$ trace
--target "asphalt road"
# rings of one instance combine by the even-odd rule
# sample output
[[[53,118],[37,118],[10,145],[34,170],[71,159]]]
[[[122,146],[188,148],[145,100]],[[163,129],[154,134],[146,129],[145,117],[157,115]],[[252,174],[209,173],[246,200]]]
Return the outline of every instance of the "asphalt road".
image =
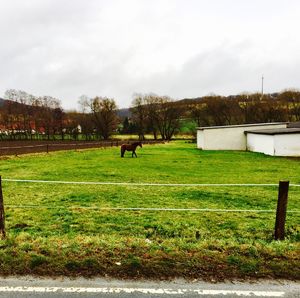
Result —
[[[246,282],[207,283],[202,281],[187,282],[180,280],[169,282],[139,281],[124,281],[109,279],[84,279],[80,278],[76,279],[61,278],[55,279],[45,279],[30,277],[21,277],[19,278],[13,277],[1,278],[0,279],[0,297],[14,298],[17,297],[44,297],[48,298],[67,297],[78,297],[83,298],[99,297],[120,298],[139,297],[143,298],[170,297],[258,297],[300,297],[300,283],[288,281],[280,281]]]

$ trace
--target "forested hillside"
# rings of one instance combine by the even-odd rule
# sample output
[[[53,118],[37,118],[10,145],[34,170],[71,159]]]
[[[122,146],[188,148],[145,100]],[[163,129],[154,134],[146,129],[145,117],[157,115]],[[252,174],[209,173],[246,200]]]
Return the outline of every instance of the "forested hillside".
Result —
[[[104,97],[89,98],[84,96],[79,99],[80,111],[64,111],[59,100],[49,96],[36,97],[23,91],[13,90],[8,90],[5,95],[6,100],[0,99],[0,138],[17,138],[34,139],[38,133],[48,140],[59,136],[62,140],[66,134],[71,135],[73,139],[77,139],[80,133],[85,140],[100,139],[108,139],[114,134],[137,134],[142,141],[146,134],[151,134],[154,139],[160,139],[170,140],[176,133],[183,131],[192,134],[197,126],[228,125],[251,123],[274,122],[291,122],[300,120],[300,90],[286,90],[280,93],[266,94],[253,93],[228,96],[212,95],[202,97],[178,100],[177,101],[167,96],[160,96],[152,93],[146,94],[135,94],[130,109],[118,109],[115,99]]]

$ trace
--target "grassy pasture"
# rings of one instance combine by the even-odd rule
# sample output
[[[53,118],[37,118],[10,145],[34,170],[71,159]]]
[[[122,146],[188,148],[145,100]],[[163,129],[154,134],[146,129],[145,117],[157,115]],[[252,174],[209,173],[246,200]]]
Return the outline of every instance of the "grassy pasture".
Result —
[[[163,278],[177,276],[190,278],[271,277],[300,278],[300,213],[287,213],[287,240],[280,242],[272,241],[277,195],[277,187],[210,187],[130,186],[54,184],[34,184],[3,181],[3,191],[6,213],[7,240],[0,240],[0,273],[5,274],[20,274],[29,273],[55,275],[106,275],[125,277],[150,277]],[[292,183],[300,183],[300,171],[299,160],[266,156],[250,152],[200,151],[195,148],[195,143],[174,142],[161,145],[149,145],[137,150],[138,158],[132,158],[128,152],[121,160],[118,148],[97,149],[39,154],[0,159],[0,173],[3,178],[75,181],[85,181],[171,183],[277,183],[281,179],[288,179]],[[271,213],[155,211],[98,210],[110,207],[181,208],[241,209],[254,210],[260,209],[275,210]],[[300,188],[290,187],[288,210],[300,210]]]

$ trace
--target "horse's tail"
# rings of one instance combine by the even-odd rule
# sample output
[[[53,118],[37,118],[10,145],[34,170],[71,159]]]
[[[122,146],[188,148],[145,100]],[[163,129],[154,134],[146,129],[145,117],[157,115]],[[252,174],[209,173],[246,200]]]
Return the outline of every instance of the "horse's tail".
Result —
[[[124,150],[124,145],[121,145],[121,157],[124,157],[125,149]]]

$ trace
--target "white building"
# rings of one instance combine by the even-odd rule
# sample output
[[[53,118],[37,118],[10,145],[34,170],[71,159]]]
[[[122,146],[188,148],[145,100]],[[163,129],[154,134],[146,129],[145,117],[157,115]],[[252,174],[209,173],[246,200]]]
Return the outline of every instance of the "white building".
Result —
[[[268,155],[279,156],[300,156],[300,128],[281,128],[277,129],[267,129],[248,131],[246,132],[247,140],[247,150],[256,152],[260,152]]]
[[[201,127],[197,128],[197,148],[205,150],[247,150],[247,140],[246,131],[264,129],[272,129],[287,128],[287,123],[279,122],[281,123],[270,123],[248,124],[239,125],[221,126]]]

